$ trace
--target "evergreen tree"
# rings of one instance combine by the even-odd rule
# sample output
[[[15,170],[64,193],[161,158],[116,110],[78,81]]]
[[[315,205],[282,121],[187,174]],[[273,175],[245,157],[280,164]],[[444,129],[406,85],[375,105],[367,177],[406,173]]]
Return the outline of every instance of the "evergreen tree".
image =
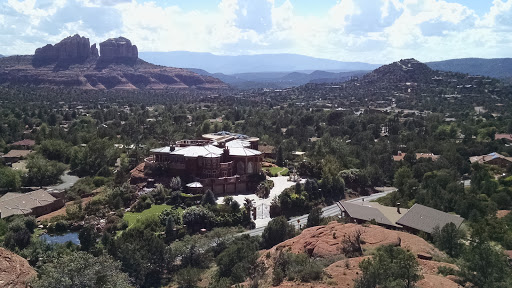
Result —
[[[283,167],[284,165],[284,163],[283,150],[281,146],[280,145],[277,151],[276,160],[276,165],[280,166],[278,167]]]

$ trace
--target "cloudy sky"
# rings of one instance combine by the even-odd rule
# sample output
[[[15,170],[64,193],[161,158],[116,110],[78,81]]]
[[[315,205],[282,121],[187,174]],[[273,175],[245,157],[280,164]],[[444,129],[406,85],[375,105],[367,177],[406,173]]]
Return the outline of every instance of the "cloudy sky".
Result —
[[[293,0],[48,0],[0,0],[0,55],[33,54],[34,49],[49,43],[55,43],[68,36],[78,33],[89,38],[91,43],[100,42],[110,37],[125,36],[138,46],[139,51],[174,51],[183,50],[228,55],[274,53],[293,53],[345,61],[358,61],[374,63],[384,63],[403,58],[413,57],[423,61],[468,57],[481,57],[485,58],[512,57],[512,0]]]

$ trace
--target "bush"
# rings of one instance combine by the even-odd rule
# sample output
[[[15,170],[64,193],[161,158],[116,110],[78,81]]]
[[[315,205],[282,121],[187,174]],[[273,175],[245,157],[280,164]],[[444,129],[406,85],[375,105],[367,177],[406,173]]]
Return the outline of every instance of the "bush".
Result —
[[[188,267],[178,271],[176,276],[176,280],[180,288],[192,288],[197,286],[195,285],[199,282],[200,278],[200,270],[195,268]]]
[[[186,209],[183,214],[183,224],[186,225],[188,230],[193,232],[197,232],[201,229],[209,229],[213,227],[214,223],[215,216],[212,212],[208,210],[203,207],[192,207]]]
[[[276,261],[273,273],[273,285],[280,285],[276,283],[283,280],[280,276],[285,276],[291,281],[298,280],[302,282],[307,282],[316,281],[321,279],[323,274],[323,267],[316,261],[310,258],[305,254],[297,254],[284,252],[280,252],[276,260]]]
[[[293,225],[287,222],[286,218],[280,216],[270,221],[267,226],[263,232],[262,237],[262,244],[264,248],[268,249],[279,243],[280,243],[295,236],[295,229]]]

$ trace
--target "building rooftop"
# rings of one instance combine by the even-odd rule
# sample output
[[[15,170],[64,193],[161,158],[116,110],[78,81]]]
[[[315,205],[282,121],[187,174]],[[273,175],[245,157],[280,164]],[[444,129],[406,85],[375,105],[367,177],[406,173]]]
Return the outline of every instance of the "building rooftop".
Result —
[[[512,157],[506,157],[498,153],[494,152],[486,155],[484,155],[470,157],[470,162],[473,163],[477,162],[480,163],[485,163],[485,162],[499,158],[501,158],[509,161],[512,162]]]
[[[454,223],[457,228],[461,225],[464,220],[462,217],[455,215],[443,212],[442,211],[418,204],[414,204],[409,210],[409,211],[402,216],[396,223],[400,225],[412,228],[431,234],[436,226],[440,228],[444,227],[447,223]]]
[[[235,148],[250,147],[250,142],[243,140],[242,140],[236,139],[238,140],[233,140],[226,143],[225,146],[229,148]]]
[[[23,139],[25,140],[18,141],[11,144],[13,146],[34,146],[35,144],[35,140],[29,139]]]
[[[29,155],[29,154],[33,152],[30,150],[10,150],[8,153],[2,156],[4,158],[16,158],[25,157]]]
[[[261,152],[256,150],[243,147],[229,147],[229,155],[232,156],[257,156],[262,154]]]
[[[210,156],[208,157],[219,157],[223,154],[223,149],[217,147],[212,145],[207,145],[203,146],[193,146],[183,147],[179,149],[177,147],[176,150],[172,152],[170,152],[170,154],[175,155],[182,155],[186,157],[204,157],[208,155]]]
[[[512,134],[495,134],[495,140],[504,139],[510,141],[512,141]]]
[[[345,211],[351,218],[361,220],[368,221],[375,220],[377,223],[389,226],[397,226],[392,222],[379,210],[373,207],[356,204],[348,202],[339,202]]]
[[[191,188],[201,188],[204,186],[199,182],[193,182],[185,185],[188,187]]]
[[[226,131],[221,131],[214,133],[210,133],[202,135],[203,138],[206,139],[212,140],[221,143],[219,142],[224,142],[236,140],[236,139],[248,141],[256,141],[260,139],[256,137],[252,137],[242,134],[234,133]]]
[[[19,215],[30,214],[33,208],[46,205],[52,203],[58,199],[52,196],[47,192],[43,190],[37,190],[32,192],[26,193],[8,193],[0,198],[0,208],[1,218],[5,218],[14,215]]]

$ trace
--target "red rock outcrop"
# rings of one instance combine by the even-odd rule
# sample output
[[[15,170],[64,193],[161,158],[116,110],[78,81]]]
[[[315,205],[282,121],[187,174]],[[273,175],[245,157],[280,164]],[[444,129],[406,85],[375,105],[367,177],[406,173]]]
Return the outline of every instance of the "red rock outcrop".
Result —
[[[101,43],[100,44],[100,59],[105,60],[122,60],[126,59],[131,60],[136,60],[138,57],[138,50],[136,45],[132,45],[131,41],[129,39],[122,37],[116,38],[111,38]]]
[[[36,49],[34,57],[34,65],[43,65],[57,62],[74,63],[79,63],[84,61],[91,56],[91,48],[89,43],[89,39],[76,34],[66,38],[54,45],[49,44],[43,47]]]
[[[341,241],[344,235],[351,234],[357,231],[362,232],[361,240],[365,251],[385,245],[399,246],[418,256],[435,255],[444,255],[439,250],[420,237],[408,233],[386,229],[379,226],[370,225],[366,226],[354,224],[344,224],[332,222],[325,226],[319,226],[306,229],[299,235],[275,246],[267,251],[263,251],[259,260],[262,265],[267,268],[270,276],[277,254],[281,251],[307,254],[314,258],[328,258],[342,254],[341,247]],[[285,281],[277,287],[285,288],[314,287],[353,287],[355,279],[361,275],[359,263],[370,256],[351,258],[335,262],[324,269],[328,279],[312,283],[305,283]],[[454,276],[444,277],[437,273],[439,265],[457,269],[456,265],[417,258],[424,278],[417,283],[418,287],[426,288],[445,287],[451,288],[462,287],[455,282]],[[271,281],[270,277],[265,281]]]
[[[28,287],[29,281],[36,277],[36,272],[29,264],[25,259],[3,248],[0,248],[0,288],[23,288]]]
[[[226,84],[218,79],[208,76],[203,76],[183,69],[159,66],[148,63],[138,58],[138,49],[131,41],[123,37],[110,39],[100,44],[100,57],[96,45],[89,46],[89,39],[76,35],[67,38],[54,45],[49,44],[36,50],[35,55],[5,57],[0,59],[0,85],[4,84],[43,87],[65,87],[87,89],[155,89],[159,90],[181,88],[218,89],[229,88]]]

